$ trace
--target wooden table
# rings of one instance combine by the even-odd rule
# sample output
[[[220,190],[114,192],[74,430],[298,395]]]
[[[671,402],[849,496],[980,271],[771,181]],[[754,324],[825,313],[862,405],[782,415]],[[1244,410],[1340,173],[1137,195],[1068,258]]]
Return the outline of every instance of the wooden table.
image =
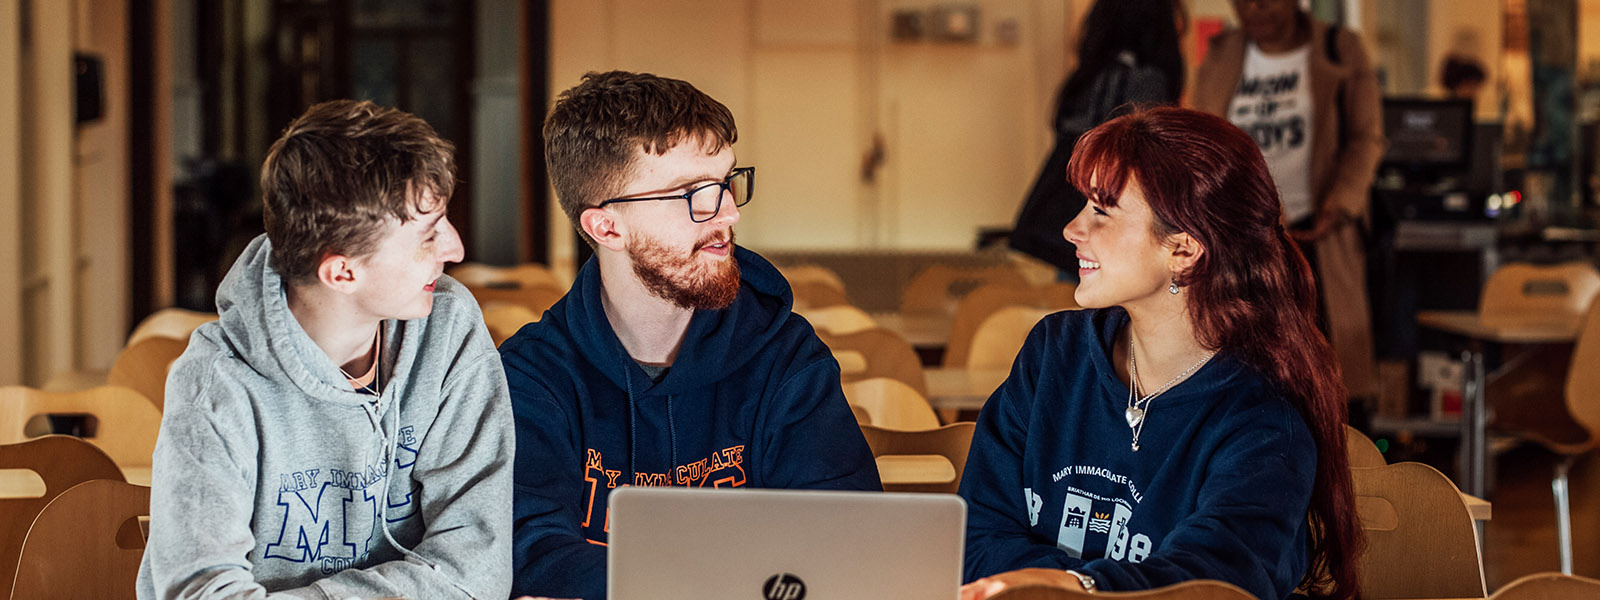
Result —
[[[903,338],[916,349],[936,349],[943,350],[948,343],[954,316],[950,314],[931,312],[916,313],[882,312],[872,314],[873,319],[879,326],[894,332]]]
[[[25,469],[0,469],[0,499],[23,498],[36,498],[44,495],[46,491],[44,483],[35,472]],[[139,485],[149,486],[151,482],[151,466],[121,467],[127,482]]]
[[[880,478],[883,484],[936,484],[954,482],[956,475],[953,464],[941,455],[885,455],[876,458]]]
[[[1545,344],[1550,343],[1571,343],[1576,339],[1580,326],[1577,316],[1561,314],[1537,314],[1485,317],[1474,311],[1421,311],[1417,318],[1420,325],[1437,330],[1464,336],[1469,340],[1469,347],[1461,356],[1466,368],[1463,393],[1462,446],[1460,461],[1460,488],[1466,493],[1476,497],[1483,497],[1486,491],[1487,411],[1484,389],[1486,378],[1483,363],[1483,343]]]
[[[929,368],[924,370],[928,391],[928,402],[937,410],[980,410],[987,400],[1006,378],[1010,370],[1002,369],[972,371],[964,368]]]

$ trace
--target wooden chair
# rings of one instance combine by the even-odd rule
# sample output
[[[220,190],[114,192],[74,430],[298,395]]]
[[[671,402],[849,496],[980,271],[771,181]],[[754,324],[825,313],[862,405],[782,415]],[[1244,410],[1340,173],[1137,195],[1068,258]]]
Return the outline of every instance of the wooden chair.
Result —
[[[137,518],[149,515],[150,488],[102,478],[81,483],[56,496],[35,518],[21,547],[14,584],[11,590],[11,598],[67,598],[134,599],[137,575],[146,540]]]
[[[1490,426],[1496,430],[1538,444],[1563,458],[1555,466],[1552,478],[1561,571],[1569,574],[1573,570],[1569,472],[1576,459],[1600,446],[1600,366],[1600,301],[1589,305],[1570,356],[1564,348],[1544,347],[1527,351],[1508,362],[1487,386],[1486,396],[1492,415]]]
[[[1352,469],[1357,512],[1366,535],[1367,545],[1358,562],[1363,599],[1414,598],[1483,598],[1486,594],[1481,559],[1475,525],[1457,488],[1451,481],[1432,467],[1420,463],[1403,462],[1381,467]]]
[[[872,328],[844,334],[835,334],[825,331],[818,331],[820,339],[839,356],[840,352],[851,352],[859,354],[864,363],[858,371],[843,373],[842,381],[846,383],[879,377],[886,377],[900,381],[908,385],[924,396],[928,393],[926,380],[919,357],[909,343],[892,331],[882,328]],[[841,368],[845,366],[845,359],[840,358]]]
[[[1560,573],[1537,573],[1521,577],[1505,585],[1491,595],[1489,600],[1564,600],[1600,598],[1600,580]]]
[[[1039,585],[1017,587],[1005,590],[990,597],[993,600],[1089,600],[1105,598],[1136,600],[1254,600],[1254,596],[1239,587],[1225,582],[1213,580],[1193,580],[1150,590],[1117,592],[1103,591],[1092,593],[1079,590]]]
[[[777,268],[788,282],[794,298],[794,306],[798,309],[808,309],[850,304],[845,289],[843,279],[830,269],[815,264],[803,264]]]
[[[878,327],[876,321],[864,311],[856,307],[847,305],[837,305],[819,308],[799,309],[795,311],[807,320],[819,333],[824,332],[834,335],[844,335]]]
[[[561,299],[566,293],[566,289],[548,285],[536,285],[520,287],[486,287],[469,285],[467,287],[481,307],[494,303],[518,304],[537,314],[541,315]]]
[[[132,389],[143,395],[159,409],[164,408],[164,390],[168,374],[172,365],[187,348],[188,338],[173,338],[161,336],[148,336],[126,347],[119,353],[108,374],[106,384],[120,386]]]
[[[447,272],[450,276],[468,287],[496,287],[503,288],[526,287],[552,287],[565,290],[569,285],[544,265],[536,263],[525,263],[506,267],[494,266],[476,262],[466,262],[450,268]]]
[[[1387,462],[1382,453],[1372,440],[1360,431],[1346,424],[1347,452],[1350,467],[1355,468],[1381,467],[1386,466]]]
[[[35,497],[16,497],[0,498],[0,590],[11,590],[15,575],[18,557],[27,532],[36,517],[58,495],[79,483],[96,479],[123,481],[123,474],[113,461],[100,449],[78,438],[60,435],[48,435],[25,442],[0,445],[0,469],[25,469],[36,473],[44,484],[43,495]]]
[[[970,350],[965,366],[970,370],[1009,369],[1031,330],[1042,319],[1053,311],[1047,309],[1011,306],[997,311],[985,319],[973,336]]]
[[[1479,310],[1480,319],[1486,324],[1567,318],[1576,318],[1585,313],[1600,287],[1600,270],[1585,262],[1570,262],[1558,265],[1536,265],[1525,263],[1511,263],[1498,268],[1484,285]]]
[[[960,299],[981,285],[988,283],[1008,283],[1019,286],[1027,285],[1026,279],[1013,267],[1005,265],[973,269],[963,269],[941,264],[933,264],[917,273],[908,283],[902,295],[900,309],[901,313],[940,312],[947,314],[953,311]]]
[[[161,420],[161,412],[138,392],[121,386],[104,386],[77,392],[59,393],[18,386],[0,387],[0,445],[27,441],[25,427],[28,421],[40,415],[79,414],[90,415],[95,418],[94,436],[83,438],[98,447],[121,466],[150,467]]]
[[[961,299],[952,318],[950,334],[943,358],[943,367],[965,366],[971,350],[971,341],[978,328],[987,317],[1008,306],[1036,306],[1041,298],[1040,290],[1030,285],[1001,282],[982,285]]]
[[[939,428],[939,418],[923,395],[898,380],[880,377],[845,383],[842,387],[846,400],[853,406],[862,408],[870,418],[870,423],[886,429],[914,431]]]
[[[507,339],[513,335],[525,325],[540,320],[541,315],[520,304],[516,304],[500,302],[491,302],[481,307],[484,321],[494,343],[497,347]]]
[[[958,490],[975,427],[974,422],[961,422],[926,431],[902,431],[871,425],[862,425],[861,430],[875,458],[891,456],[942,457],[953,469],[953,476],[947,480],[934,480],[912,483],[884,483],[884,491],[948,493],[954,493]]]
[[[191,333],[202,324],[219,319],[219,314],[212,312],[202,312],[173,307],[158,310],[143,319],[135,328],[126,341],[125,346],[132,346],[145,339],[152,337],[172,338],[187,341]]]
[[[799,309],[828,307],[850,304],[846,294],[843,289],[835,287],[830,283],[818,281],[797,281],[790,284],[794,299],[794,306]]]

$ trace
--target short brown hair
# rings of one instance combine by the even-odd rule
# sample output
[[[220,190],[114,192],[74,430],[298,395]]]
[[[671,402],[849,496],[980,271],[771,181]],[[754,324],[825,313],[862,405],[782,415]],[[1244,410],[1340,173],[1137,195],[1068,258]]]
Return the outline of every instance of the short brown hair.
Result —
[[[315,280],[318,266],[325,255],[365,256],[375,250],[384,221],[391,218],[404,222],[419,214],[435,211],[447,203],[455,186],[453,144],[438,137],[433,127],[414,115],[367,101],[337,100],[314,105],[292,122],[270,149],[261,171],[265,228],[272,245],[271,265],[292,284]]]
[[[697,138],[709,152],[716,152],[737,141],[737,131],[730,109],[686,82],[647,73],[613,72],[585,74],[580,84],[560,94],[546,119],[543,130],[547,166],[555,192],[564,211],[586,241],[594,243],[578,224],[579,214],[618,193],[624,184],[622,177],[632,166],[635,148],[661,156],[685,139]]]

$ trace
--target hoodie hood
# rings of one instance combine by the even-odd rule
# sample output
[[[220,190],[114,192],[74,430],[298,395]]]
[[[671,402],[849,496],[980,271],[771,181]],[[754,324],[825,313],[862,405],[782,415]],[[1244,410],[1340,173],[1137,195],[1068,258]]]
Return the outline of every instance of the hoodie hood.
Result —
[[[319,400],[355,406],[368,404],[372,397],[353,389],[332,359],[313,342],[287,307],[285,278],[271,266],[271,243],[264,233],[250,243],[222,281],[216,296],[220,325],[226,333],[230,349],[254,370],[269,379],[289,381],[303,393]],[[385,363],[382,370],[402,379],[408,370],[393,367],[411,363],[417,351],[416,342],[400,334],[405,325],[394,321],[384,321]],[[399,381],[384,381],[384,388],[396,387]],[[397,356],[392,344],[402,342]]]
[[[741,271],[740,289],[733,303],[725,309],[695,311],[676,359],[666,377],[654,383],[626,352],[609,321],[600,302],[603,292],[598,261],[592,258],[582,267],[570,292],[550,310],[548,317],[556,321],[590,363],[602,366],[603,375],[621,388],[652,396],[677,394],[719,382],[733,372],[745,367],[755,354],[743,350],[763,347],[777,335],[791,316],[793,297],[788,283],[773,265],[755,253],[736,244],[733,255]]]

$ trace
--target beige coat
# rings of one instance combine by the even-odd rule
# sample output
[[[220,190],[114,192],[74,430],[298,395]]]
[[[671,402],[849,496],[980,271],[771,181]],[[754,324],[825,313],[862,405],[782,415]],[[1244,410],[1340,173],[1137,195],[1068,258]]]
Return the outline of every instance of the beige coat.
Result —
[[[1311,20],[1312,37],[1308,56],[1313,125],[1311,156],[1311,184],[1318,210],[1332,203],[1350,217],[1315,243],[1320,281],[1327,311],[1330,340],[1338,356],[1345,382],[1352,397],[1375,397],[1378,393],[1365,274],[1365,257],[1361,230],[1368,218],[1369,189],[1385,146],[1382,129],[1380,92],[1374,67],[1360,39],[1347,28],[1340,28],[1336,41],[1340,63],[1330,63],[1326,43],[1327,25]],[[1196,74],[1192,103],[1195,109],[1225,117],[1241,76],[1247,44],[1241,31],[1228,30],[1212,39],[1208,55]],[[1336,110],[1341,92],[1344,111],[1342,121]]]

